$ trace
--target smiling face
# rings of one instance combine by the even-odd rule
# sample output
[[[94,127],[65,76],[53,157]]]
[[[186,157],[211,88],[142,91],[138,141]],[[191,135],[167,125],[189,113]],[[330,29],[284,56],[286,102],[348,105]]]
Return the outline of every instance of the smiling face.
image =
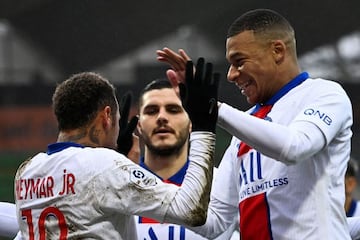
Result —
[[[279,56],[276,47],[277,43],[257,37],[254,35],[253,31],[248,30],[228,38],[226,44],[226,57],[230,64],[227,76],[228,80],[236,84],[241,90],[242,94],[246,96],[247,100],[250,104],[262,103],[269,99],[280,87],[277,80],[278,74],[278,67],[277,60]]]
[[[172,154],[179,151],[182,147],[187,147],[186,143],[188,139],[190,130],[190,119],[182,106],[181,101],[172,88],[163,88],[161,89],[156,89],[146,92],[142,97],[142,103],[140,107],[138,127],[139,132],[143,138],[145,145],[149,150],[161,155]]]

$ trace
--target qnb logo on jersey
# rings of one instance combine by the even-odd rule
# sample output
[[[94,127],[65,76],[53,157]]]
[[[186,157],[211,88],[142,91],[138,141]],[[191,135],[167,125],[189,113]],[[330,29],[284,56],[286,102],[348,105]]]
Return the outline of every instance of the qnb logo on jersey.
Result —
[[[330,126],[332,122],[332,119],[326,114],[315,109],[309,108],[308,110],[307,108],[304,112],[305,115],[309,115],[317,117],[320,119],[326,124]]]
[[[145,187],[154,186],[157,184],[156,177],[150,173],[141,169],[138,167],[134,168],[131,168],[130,171],[130,181],[134,183],[140,187]]]

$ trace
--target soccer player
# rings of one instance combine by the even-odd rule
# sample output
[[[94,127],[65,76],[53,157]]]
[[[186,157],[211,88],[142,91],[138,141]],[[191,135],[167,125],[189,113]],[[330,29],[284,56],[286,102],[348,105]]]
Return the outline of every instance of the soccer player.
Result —
[[[136,164],[122,154],[116,151],[122,143],[118,142],[120,114],[114,88],[110,82],[98,74],[88,72],[76,74],[57,86],[53,98],[53,107],[58,122],[59,132],[57,142],[49,145],[46,152],[38,154],[24,162],[19,168],[15,177],[15,198],[19,225],[23,239],[70,239],[74,238],[117,239],[136,239],[134,214],[155,219],[160,222],[172,222],[187,226],[196,226],[205,223],[212,177],[217,109],[218,75],[212,73],[212,67],[209,62],[205,67],[204,59],[199,59],[197,66],[202,74],[187,74],[188,81],[182,92],[182,104],[187,111],[192,122],[192,131],[190,135],[189,167],[181,186],[161,182],[155,175]],[[207,94],[199,98],[199,93],[205,89]]]
[[[163,181],[177,185],[181,185],[189,164],[188,154],[189,138],[189,134],[191,131],[191,122],[181,103],[180,99],[167,79],[159,79],[149,83],[140,94],[139,103],[139,113],[138,132],[145,146],[144,155],[140,160],[140,165],[156,175]],[[136,217],[137,225],[138,239],[153,239],[202,240],[207,239],[182,226],[169,223],[160,224],[159,222],[149,218],[138,216]],[[235,218],[230,228],[223,234],[216,238],[223,240],[230,239],[237,224]],[[236,232],[233,239],[235,239]],[[216,178],[216,172],[214,178]]]
[[[230,220],[239,210],[241,239],[350,239],[344,208],[344,177],[351,149],[352,106],[349,98],[341,86],[334,81],[310,77],[307,72],[301,71],[297,60],[295,34],[289,22],[277,12],[267,9],[257,9],[246,12],[234,21],[228,31],[226,43],[226,57],[230,65],[227,76],[228,80],[235,84],[253,107],[244,112],[234,108],[224,103],[220,103],[218,124],[234,136],[222,159],[215,180],[206,224],[196,230],[206,237],[215,237],[227,227],[225,219]],[[158,50],[158,60],[169,63],[173,69],[168,74],[175,86],[182,78],[187,56],[183,51],[178,54],[168,49]]]

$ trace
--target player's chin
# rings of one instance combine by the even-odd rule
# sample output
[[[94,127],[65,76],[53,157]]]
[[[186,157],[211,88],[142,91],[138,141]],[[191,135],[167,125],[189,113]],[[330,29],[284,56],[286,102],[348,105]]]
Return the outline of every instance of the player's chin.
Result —
[[[171,148],[175,145],[175,141],[174,141],[170,139],[160,139],[162,140],[155,141],[153,142],[153,146],[160,149],[164,149]]]
[[[168,144],[175,143],[176,139],[176,136],[174,134],[168,133],[159,133],[152,136],[152,142],[158,144],[163,144],[167,145]]]
[[[172,155],[178,151],[178,147],[177,149],[174,145],[163,145],[159,146],[159,145],[157,146],[152,146],[151,151],[157,155],[162,156],[168,156]]]

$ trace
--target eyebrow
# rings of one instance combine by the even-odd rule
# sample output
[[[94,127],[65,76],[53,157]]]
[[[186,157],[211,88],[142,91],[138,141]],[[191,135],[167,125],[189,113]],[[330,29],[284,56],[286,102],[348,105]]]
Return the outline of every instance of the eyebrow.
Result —
[[[228,56],[229,61],[230,60],[236,57],[244,57],[244,55],[238,52],[234,52],[236,53],[233,53],[229,55]]]
[[[165,108],[172,107],[177,107],[182,108],[182,105],[180,104],[174,103],[171,103],[167,104],[164,106]],[[159,104],[151,104],[147,105],[144,105],[143,109],[157,107],[159,107]]]

